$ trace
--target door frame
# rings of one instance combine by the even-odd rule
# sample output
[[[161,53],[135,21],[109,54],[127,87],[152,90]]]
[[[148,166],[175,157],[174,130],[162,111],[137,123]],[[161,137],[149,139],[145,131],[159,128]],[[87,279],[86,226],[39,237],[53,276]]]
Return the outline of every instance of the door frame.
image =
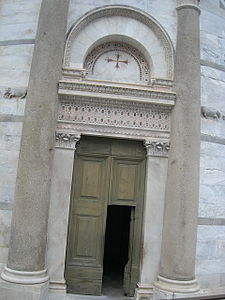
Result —
[[[56,144],[53,163],[53,170],[51,190],[51,197],[49,215],[48,237],[47,260],[47,265],[50,278],[50,283],[49,287],[52,291],[61,293],[66,292],[66,284],[64,275],[65,269],[66,252],[70,201],[70,196],[72,184],[72,178],[75,152],[76,148],[76,143],[80,140],[81,133],[65,133],[59,132],[56,140]],[[146,284],[141,285],[142,277],[144,282],[150,279],[155,278],[158,268],[158,263],[160,258],[161,240],[160,238],[162,229],[164,202],[164,192],[166,180],[166,176],[168,152],[162,151],[160,147],[168,148],[168,142],[161,143],[152,138],[148,139],[138,139],[143,142],[147,150],[147,155],[151,162],[149,166],[148,159],[146,165],[146,172],[148,173],[148,167],[152,168],[151,173],[147,174],[146,181],[144,201],[144,211],[142,232],[143,238],[142,252],[140,262],[140,281],[137,289],[142,292],[151,288]],[[151,235],[155,244],[150,245],[148,240],[146,246],[144,245]],[[157,190],[152,182],[155,182],[155,178],[158,178]],[[158,202],[159,208],[152,214],[151,210],[155,208]],[[146,211],[146,201],[151,209]],[[143,254],[148,251],[153,254],[148,256]],[[104,133],[103,137],[115,137]],[[152,270],[147,269],[148,265],[152,265]],[[157,242],[154,238],[159,235]],[[135,136],[133,140],[138,140]],[[55,263],[57,260],[58,264]],[[96,136],[96,134],[91,135]]]
[[[65,275],[70,282],[70,273],[75,271],[73,264],[77,264],[78,271],[83,259],[78,257],[71,259],[70,250],[72,223],[79,219],[77,215],[83,204],[82,198],[84,197],[79,189],[80,185],[78,181],[83,170],[79,169],[83,161],[94,162],[102,161],[104,168],[102,171],[106,174],[103,179],[108,181],[103,186],[105,195],[102,200],[105,199],[103,204],[101,200],[98,205],[99,212],[102,216],[99,221],[101,220],[102,224],[101,228],[102,232],[102,237],[99,241],[99,250],[102,256],[100,260],[98,259],[99,263],[95,266],[84,261],[84,267],[79,272],[79,276],[76,280],[77,292],[81,290],[80,285],[83,285],[83,289],[90,293],[92,289],[93,295],[98,295],[101,289],[104,269],[103,270],[105,235],[107,216],[107,209],[109,205],[121,205],[133,208],[132,213],[132,237],[130,231],[130,240],[128,245],[129,249],[129,259],[125,268],[123,279],[125,284],[125,272],[126,274],[126,294],[130,296],[134,294],[134,284],[137,283],[139,276],[141,244],[142,244],[142,227],[144,200],[145,171],[146,159],[146,155],[144,147],[139,141],[132,142],[125,139],[109,139],[96,137],[92,138],[83,136],[78,147],[74,157],[73,178],[72,183],[70,207],[68,230],[67,250],[67,254],[65,270]],[[118,171],[125,166],[135,166],[135,176],[133,179],[135,188],[129,198],[125,198],[123,194],[116,194],[120,191],[114,188],[118,185]],[[91,274],[97,272],[97,267],[101,269],[102,267],[102,279],[100,285],[100,273],[97,279],[93,278],[95,282],[92,287],[82,281],[78,284],[82,272],[83,276],[91,276]],[[94,199],[88,197],[84,203],[87,210],[87,201],[90,201],[90,205],[97,205],[96,201],[92,202]],[[92,219],[92,214],[88,216]],[[75,212],[73,208],[77,207]],[[101,268],[99,266],[101,260]]]

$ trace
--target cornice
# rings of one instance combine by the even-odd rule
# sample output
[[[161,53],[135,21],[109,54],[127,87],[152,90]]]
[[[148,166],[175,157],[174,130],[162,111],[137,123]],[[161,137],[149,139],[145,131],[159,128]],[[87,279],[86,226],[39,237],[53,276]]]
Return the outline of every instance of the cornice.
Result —
[[[175,105],[176,94],[172,92],[165,91],[153,90],[145,88],[140,88],[124,87],[117,85],[111,85],[82,82],[71,81],[65,80],[60,80],[58,92],[62,100],[64,95],[71,98],[75,98],[79,96],[95,98],[101,98],[126,101],[141,102],[145,102],[160,105],[160,104],[171,107]]]

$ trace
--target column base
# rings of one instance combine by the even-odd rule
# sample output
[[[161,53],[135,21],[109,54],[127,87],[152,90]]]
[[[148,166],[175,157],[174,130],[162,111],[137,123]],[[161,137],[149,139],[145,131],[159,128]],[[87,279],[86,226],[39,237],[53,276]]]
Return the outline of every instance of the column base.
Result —
[[[0,300],[4,300],[8,299],[13,300],[42,300],[48,300],[49,298],[48,286],[48,282],[43,283],[39,284],[30,285],[18,284],[5,281],[1,279],[0,280]]]
[[[1,278],[6,281],[13,283],[32,285],[33,284],[38,284],[47,282],[49,280],[49,276],[47,274],[47,269],[46,269],[39,271],[28,272],[26,271],[21,271],[13,270],[5,266],[2,273],[1,274]]]
[[[172,295],[172,296],[176,295],[176,298],[183,297],[191,297],[194,295],[192,294],[197,294],[200,290],[200,288],[198,284],[196,279],[192,280],[176,280],[170,279],[160,276],[158,276],[158,280],[154,284],[155,288],[155,292],[156,294],[160,294],[162,295],[158,298],[164,297],[168,294]],[[157,297],[154,298],[157,299]]]
[[[135,299],[138,300],[152,300],[153,298],[153,287],[152,287],[148,285],[142,285],[139,283],[137,284],[138,288],[136,288],[135,293]]]
[[[49,291],[52,293],[62,294],[66,294],[66,285],[64,280],[64,282],[56,281],[50,281],[49,286]]]

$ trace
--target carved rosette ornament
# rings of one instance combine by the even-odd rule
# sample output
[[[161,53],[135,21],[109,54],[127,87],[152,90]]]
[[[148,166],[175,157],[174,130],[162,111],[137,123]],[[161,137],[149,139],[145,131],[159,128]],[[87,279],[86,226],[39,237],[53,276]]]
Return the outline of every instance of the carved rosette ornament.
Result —
[[[170,145],[168,141],[164,142],[156,141],[147,141],[147,139],[144,143],[145,146],[147,151],[147,156],[155,156],[168,157],[169,149],[170,149]]]
[[[55,135],[56,145],[55,147],[60,148],[72,149],[75,150],[76,148],[76,144],[80,139],[80,135],[72,133],[60,132],[56,131]]]

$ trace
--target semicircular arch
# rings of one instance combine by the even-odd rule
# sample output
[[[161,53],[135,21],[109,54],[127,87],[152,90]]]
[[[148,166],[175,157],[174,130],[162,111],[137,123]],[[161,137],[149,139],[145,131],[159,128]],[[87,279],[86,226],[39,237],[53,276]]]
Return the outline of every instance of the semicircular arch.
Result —
[[[84,67],[85,58],[90,51],[104,41],[115,41],[115,37],[118,42],[123,41],[137,48],[146,58],[151,68],[151,77],[156,78],[160,78],[172,80],[173,78],[174,66],[174,52],[172,43],[168,35],[162,26],[150,15],[138,9],[127,6],[114,5],[101,7],[89,12],[82,17],[73,25],[68,33],[65,50],[64,65],[66,67],[78,69]]]

